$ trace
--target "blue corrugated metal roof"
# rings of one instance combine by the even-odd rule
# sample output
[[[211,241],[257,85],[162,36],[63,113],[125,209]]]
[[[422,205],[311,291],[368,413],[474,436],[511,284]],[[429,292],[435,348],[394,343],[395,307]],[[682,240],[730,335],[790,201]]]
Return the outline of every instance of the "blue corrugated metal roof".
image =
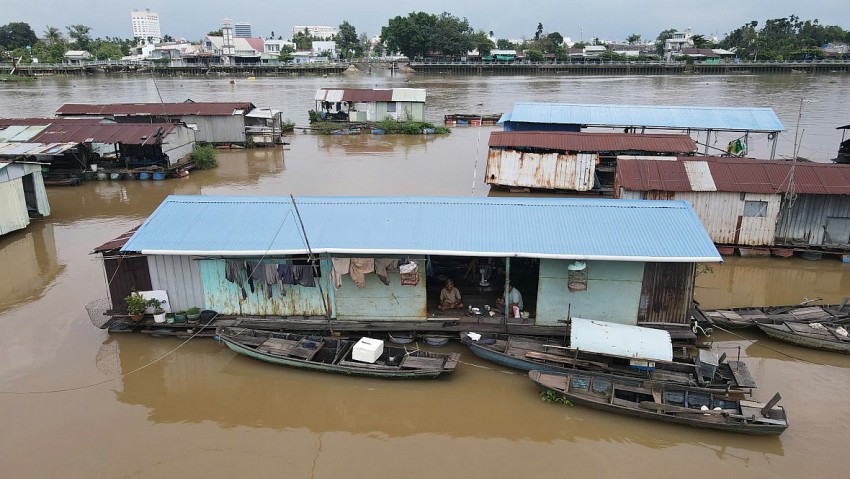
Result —
[[[771,108],[670,106],[642,105],[602,105],[516,102],[513,111],[503,116],[500,122],[571,124],[594,126],[626,127],[628,126],[671,129],[723,130],[736,131],[769,132],[784,131],[784,126]]]
[[[720,257],[705,229],[689,204],[683,201],[633,201],[600,199],[480,198],[430,197],[302,197],[296,199],[313,253],[362,254],[418,254],[613,260],[682,262],[721,261]],[[246,256],[304,254],[307,250],[290,197],[180,196],[169,196],[152,214],[121,250],[152,254]]]

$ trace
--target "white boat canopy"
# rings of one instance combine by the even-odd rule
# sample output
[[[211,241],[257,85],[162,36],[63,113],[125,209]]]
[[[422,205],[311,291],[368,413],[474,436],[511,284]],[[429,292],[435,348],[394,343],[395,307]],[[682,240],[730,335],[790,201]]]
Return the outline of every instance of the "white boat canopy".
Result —
[[[583,319],[573,317],[571,321],[570,340],[570,347],[579,350],[625,357],[664,361],[672,361],[672,342],[669,333],[663,330],[594,320]]]

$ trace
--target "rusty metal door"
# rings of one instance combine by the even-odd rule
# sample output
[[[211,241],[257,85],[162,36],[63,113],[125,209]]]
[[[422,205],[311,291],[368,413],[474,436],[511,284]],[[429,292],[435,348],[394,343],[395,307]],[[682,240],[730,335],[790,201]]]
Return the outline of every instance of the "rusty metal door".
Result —
[[[140,291],[147,291],[152,289],[151,279],[148,265],[147,258],[142,256],[136,256],[132,257],[112,257],[104,258],[104,267],[106,272],[110,298],[112,299],[113,307],[120,308],[124,305],[123,299],[131,293],[133,289]]]
[[[686,324],[690,321],[689,310],[693,300],[693,292],[695,268],[695,263],[646,263],[644,270],[644,275],[638,314],[638,323],[669,323]]]

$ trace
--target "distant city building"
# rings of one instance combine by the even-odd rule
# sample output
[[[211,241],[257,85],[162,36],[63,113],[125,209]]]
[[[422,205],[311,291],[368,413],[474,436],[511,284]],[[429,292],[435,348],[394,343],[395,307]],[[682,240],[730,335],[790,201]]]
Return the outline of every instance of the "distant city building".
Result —
[[[336,41],[313,41],[311,46],[313,55],[316,56],[324,56],[325,53],[328,57],[328,58],[335,59],[337,58]]]
[[[309,35],[315,38],[330,38],[338,34],[337,27],[327,26],[294,26],[292,31],[293,37],[299,32],[303,32],[306,30]]]
[[[248,38],[252,37],[251,24],[248,22],[233,22],[233,36],[240,38]]]
[[[152,12],[148,8],[144,11],[134,10],[131,14],[133,37],[139,39],[138,42],[142,44],[149,43],[159,43],[162,37],[161,33],[159,16],[158,13]]]

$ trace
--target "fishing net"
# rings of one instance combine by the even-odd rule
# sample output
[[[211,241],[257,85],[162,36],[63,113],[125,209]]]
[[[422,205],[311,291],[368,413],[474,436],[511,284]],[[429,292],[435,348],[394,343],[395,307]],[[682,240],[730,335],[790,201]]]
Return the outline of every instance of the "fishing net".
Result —
[[[111,323],[113,316],[109,312],[113,310],[112,301],[108,298],[101,298],[88,303],[85,308],[92,323],[96,328],[105,329]]]

